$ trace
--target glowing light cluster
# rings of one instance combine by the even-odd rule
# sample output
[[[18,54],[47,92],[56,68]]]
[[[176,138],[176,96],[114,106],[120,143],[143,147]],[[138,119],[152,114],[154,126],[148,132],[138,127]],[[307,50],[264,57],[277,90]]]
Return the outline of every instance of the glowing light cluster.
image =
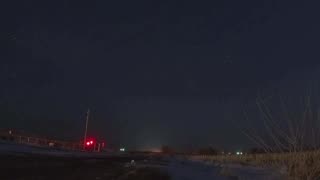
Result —
[[[87,141],[86,144],[88,146],[93,145],[94,142],[91,140],[92,141]]]

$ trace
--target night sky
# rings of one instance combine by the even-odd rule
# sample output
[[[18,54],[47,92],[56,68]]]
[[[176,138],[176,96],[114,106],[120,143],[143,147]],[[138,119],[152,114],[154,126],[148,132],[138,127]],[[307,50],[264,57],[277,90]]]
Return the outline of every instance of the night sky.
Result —
[[[317,86],[319,71],[320,14],[319,7],[320,3],[305,1],[283,1],[263,0],[241,1],[237,0],[183,1],[126,1],[122,0],[110,1],[104,0],[66,1],[8,1],[1,9],[1,45],[0,80],[0,128],[12,128],[64,139],[82,139],[86,112],[91,109],[89,132],[91,136],[103,137],[110,145],[141,149],[146,148],[157,148],[164,144],[180,148],[206,146],[210,145],[229,148],[243,148],[250,144],[238,129],[236,123],[242,120],[242,109],[244,105],[253,104],[258,94],[268,95],[281,91],[285,94],[293,94],[300,89],[311,84]]]

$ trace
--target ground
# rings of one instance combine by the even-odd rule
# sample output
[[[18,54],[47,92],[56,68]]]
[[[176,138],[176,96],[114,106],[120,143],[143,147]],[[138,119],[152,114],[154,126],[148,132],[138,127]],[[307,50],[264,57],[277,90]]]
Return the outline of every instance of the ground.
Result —
[[[138,155],[108,154],[80,153],[59,151],[23,146],[12,144],[0,144],[0,167],[1,171],[0,176],[0,180],[239,180],[243,179],[248,180],[279,180],[284,179],[276,171],[268,169],[264,169],[231,164],[216,165],[212,163],[197,162],[188,160],[182,157],[172,156]]]
[[[167,173],[157,168],[147,167],[131,167],[125,166],[126,162],[130,162],[128,158],[107,158],[103,159],[85,158],[71,158],[61,157],[63,158],[43,156],[38,157],[34,156],[3,156],[1,159],[1,163],[0,167],[1,171],[0,176],[0,180],[113,180],[150,180],[165,180],[170,178]]]

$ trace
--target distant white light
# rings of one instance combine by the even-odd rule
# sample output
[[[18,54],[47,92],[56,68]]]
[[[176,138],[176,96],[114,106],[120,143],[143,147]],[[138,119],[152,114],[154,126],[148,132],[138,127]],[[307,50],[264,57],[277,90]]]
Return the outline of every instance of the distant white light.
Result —
[[[122,152],[125,152],[125,148],[120,148],[121,153]]]
[[[243,153],[239,151],[235,153],[237,154],[235,155],[242,155]]]

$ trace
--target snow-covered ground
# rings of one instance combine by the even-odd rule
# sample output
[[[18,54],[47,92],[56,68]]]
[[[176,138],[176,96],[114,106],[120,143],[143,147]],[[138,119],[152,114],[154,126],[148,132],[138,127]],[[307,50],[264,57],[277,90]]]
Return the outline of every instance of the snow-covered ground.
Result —
[[[220,173],[220,168],[215,167],[210,165],[207,165],[203,163],[192,162],[182,161],[172,161],[168,167],[168,171],[171,176],[172,180],[227,180],[231,178],[221,176]]]
[[[241,180],[282,180],[283,176],[278,172],[276,170],[245,166],[233,164],[219,166],[211,164],[207,164],[202,162],[186,161],[180,161],[174,160],[176,161],[172,161],[168,167],[168,171],[171,175],[173,180],[230,180],[234,179]]]
[[[151,162],[137,163],[137,167],[150,167],[159,168],[164,170],[168,172],[172,180],[283,180],[284,178],[278,170],[272,169],[268,169],[256,167],[233,164],[216,165],[212,163],[208,163],[199,161],[193,161],[182,159],[176,158],[166,158],[164,161],[168,163],[158,163],[155,161]]]
[[[211,163],[207,163],[199,161],[192,161],[184,159],[174,158],[166,158],[161,161],[155,160],[152,162],[150,161],[142,163],[144,167],[145,166],[150,166],[157,167],[163,169],[168,172],[172,179],[173,180],[230,180],[234,179],[241,180],[282,180],[283,178],[280,173],[276,170],[245,166],[233,164],[216,165]],[[37,147],[25,145],[10,143],[0,142],[0,154],[7,154],[22,155],[31,154],[56,156],[71,157],[108,157],[113,156],[110,154],[77,152],[56,150],[54,149]],[[140,162],[136,164],[139,166]]]

